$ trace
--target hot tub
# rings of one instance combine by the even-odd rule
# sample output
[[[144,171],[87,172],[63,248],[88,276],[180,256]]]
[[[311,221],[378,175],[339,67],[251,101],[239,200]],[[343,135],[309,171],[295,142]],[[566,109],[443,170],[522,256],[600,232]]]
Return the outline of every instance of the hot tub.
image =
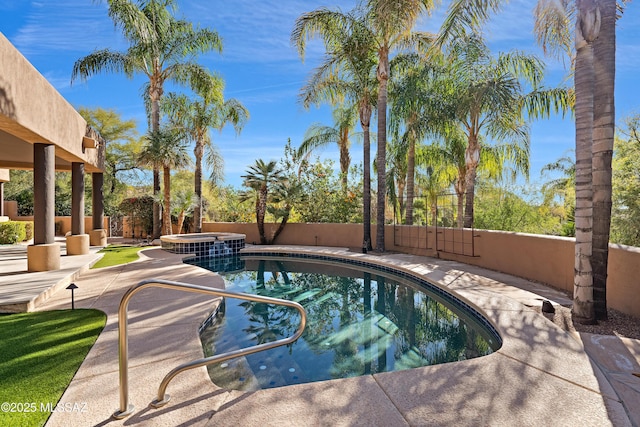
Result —
[[[236,255],[245,245],[245,241],[246,235],[233,233],[211,232],[213,233],[200,233],[169,235],[161,236],[161,247],[166,251],[178,254],[193,254],[197,257],[218,257]]]

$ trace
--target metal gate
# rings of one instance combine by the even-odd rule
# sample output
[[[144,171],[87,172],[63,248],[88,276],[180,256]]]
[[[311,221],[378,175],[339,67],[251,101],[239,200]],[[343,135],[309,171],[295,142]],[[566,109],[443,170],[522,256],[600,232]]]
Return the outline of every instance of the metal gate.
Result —
[[[458,228],[458,202],[456,194],[446,193],[437,196],[435,203],[431,203],[426,196],[418,196],[414,198],[414,225],[399,224],[394,217],[394,246],[422,249],[467,256],[476,256],[475,249],[475,240],[476,236],[474,228]]]

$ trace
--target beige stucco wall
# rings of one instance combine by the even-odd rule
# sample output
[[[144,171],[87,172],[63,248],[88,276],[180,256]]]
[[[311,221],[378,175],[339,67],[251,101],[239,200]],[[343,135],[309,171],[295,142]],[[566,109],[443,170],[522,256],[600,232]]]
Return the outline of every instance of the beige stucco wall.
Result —
[[[9,182],[10,180],[10,170],[8,169],[0,169],[0,182]]]
[[[67,233],[71,231],[71,217],[67,216],[55,216],[56,230],[56,235],[63,236]],[[85,216],[84,223],[85,230],[85,234],[89,234],[89,233],[93,228],[93,218],[90,216]],[[13,216],[9,215],[10,219],[16,221],[34,221],[34,216]],[[103,217],[103,228],[109,231],[109,217]]]
[[[435,236],[438,235],[438,247],[443,248],[446,230],[420,227],[398,226],[385,226],[385,250],[437,257],[457,261],[511,274],[546,284],[569,293],[573,293],[574,249],[574,239],[559,237],[484,230],[474,230],[473,248],[470,239],[471,230],[465,230],[464,245],[460,229],[456,237],[447,236],[446,240],[458,251],[464,250],[467,256],[435,250]],[[640,296],[637,279],[640,275],[640,248],[611,244],[609,255],[607,293],[609,307],[640,318]],[[305,224],[293,223],[287,225],[275,243],[289,245],[312,245],[360,248],[362,240],[362,224]],[[246,243],[260,242],[256,224],[212,223],[203,223],[203,232],[234,232],[247,234]],[[274,224],[266,224],[267,233],[273,232]],[[375,226],[371,231],[375,238]]]

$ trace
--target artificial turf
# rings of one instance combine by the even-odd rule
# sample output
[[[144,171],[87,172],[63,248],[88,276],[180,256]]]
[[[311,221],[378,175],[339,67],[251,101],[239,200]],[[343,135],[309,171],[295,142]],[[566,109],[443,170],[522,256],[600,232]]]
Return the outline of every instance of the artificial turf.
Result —
[[[91,410],[79,402],[59,402],[60,398],[105,325],[106,315],[101,311],[90,309],[79,309],[0,315],[0,405],[0,426],[43,426],[50,415],[52,409],[58,405],[58,410]]]
[[[99,268],[106,267],[128,263],[138,259],[138,252],[145,248],[138,246],[114,245],[110,245],[99,251],[99,252],[104,254],[102,258],[91,268]]]

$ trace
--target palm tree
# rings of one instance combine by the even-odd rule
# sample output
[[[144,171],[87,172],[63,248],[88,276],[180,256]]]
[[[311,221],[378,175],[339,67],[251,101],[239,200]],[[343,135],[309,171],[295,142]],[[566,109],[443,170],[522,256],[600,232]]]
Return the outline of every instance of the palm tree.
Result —
[[[301,57],[304,58],[306,41],[318,36],[324,40],[326,52],[325,61],[317,68],[301,91],[300,99],[305,108],[324,102],[336,104],[346,99],[356,105],[363,134],[363,250],[371,250],[371,167],[370,144],[370,123],[377,96],[377,80],[375,71],[377,60],[369,29],[357,10],[346,14],[322,8],[302,15],[296,21],[291,37],[292,44],[296,46]]]
[[[209,83],[208,74],[205,69],[196,63],[195,59],[198,54],[214,51],[222,52],[222,41],[216,32],[208,29],[194,28],[190,22],[176,19],[170,10],[175,7],[176,0],[148,0],[143,2],[130,0],[108,0],[108,14],[129,42],[129,47],[124,53],[107,49],[97,50],[74,63],[71,79],[72,83],[77,77],[83,80],[102,71],[123,73],[131,79],[135,73],[144,73],[149,78],[147,95],[150,105],[150,134],[157,133],[160,129],[160,100],[163,95],[164,82],[169,80],[197,89]],[[153,237],[158,238],[160,234],[160,223],[159,206],[156,202],[154,206],[154,218]],[[159,168],[153,167],[153,192],[156,197],[160,191]]]
[[[386,165],[386,153],[387,85],[390,73],[389,64],[390,57],[396,49],[419,45],[429,39],[411,31],[421,13],[431,11],[434,7],[433,0],[368,0],[351,14],[343,14],[339,11],[333,12],[323,8],[304,15],[297,20],[291,40],[298,46],[299,52],[304,52],[306,38],[321,34],[329,51],[346,39],[334,38],[332,35],[355,34],[356,38],[351,40],[364,41],[358,49],[364,53],[356,58],[368,65],[369,54],[373,52],[376,57],[376,77],[378,82],[376,106],[378,115],[377,144],[378,142],[377,163],[382,166]],[[380,166],[378,174],[376,251],[384,252],[384,237],[386,194],[386,169]],[[370,108],[371,104],[366,97],[366,105],[358,103],[360,107]],[[360,110],[362,120],[364,110]],[[369,159],[365,153],[365,162]],[[371,96],[370,91],[365,96]],[[369,146],[365,143],[365,150]],[[365,188],[365,198],[367,193]],[[367,216],[365,211],[365,221]]]
[[[191,213],[199,205],[196,195],[192,190],[186,191],[182,190],[177,192],[173,198],[171,209],[172,213],[177,216],[177,234],[181,234],[183,229],[186,216]]]
[[[569,93],[562,88],[544,90],[539,86],[543,76],[544,65],[534,56],[515,51],[492,56],[482,40],[475,35],[459,37],[449,45],[451,58],[450,71],[445,81],[441,83],[451,103],[449,109],[451,115],[463,128],[467,136],[467,145],[465,157],[467,165],[467,178],[465,196],[465,227],[473,227],[473,214],[476,176],[476,170],[481,159],[481,134],[498,141],[513,140],[523,150],[529,151],[529,128],[524,118],[526,114],[530,118],[546,117],[553,111],[558,112],[568,110],[571,101]],[[528,175],[528,155],[517,157],[527,163],[518,165],[521,171]]]
[[[304,186],[296,180],[282,180],[275,185],[272,201],[277,205],[268,207],[269,213],[273,215],[276,221],[281,218],[281,222],[269,240],[269,243],[273,243],[281,233],[289,220],[294,205],[305,200],[307,196],[304,191]]]
[[[265,215],[267,211],[267,204],[269,196],[269,189],[281,183],[285,180],[282,170],[278,169],[275,161],[271,161],[267,164],[261,159],[257,159],[255,164],[249,167],[246,175],[241,176],[244,180],[244,185],[255,192],[255,202],[256,220],[259,232],[261,244],[267,244],[268,242],[265,234],[264,223]],[[244,198],[248,198],[247,194]]]
[[[215,182],[222,178],[223,160],[219,155],[213,143],[209,129],[213,128],[221,131],[227,123],[232,124],[238,135],[249,118],[249,112],[239,101],[233,98],[225,101],[222,98],[221,92],[216,85],[211,85],[208,93],[199,93],[196,100],[189,99],[186,95],[171,93],[167,96],[166,102],[163,106],[173,124],[184,129],[190,140],[195,143],[194,152],[196,162],[195,166],[194,189],[197,200],[194,210],[194,223],[195,233],[202,232],[202,166],[204,155],[208,154],[206,158],[208,166],[212,168],[211,180]]]
[[[171,168],[182,168],[186,167],[190,164],[191,160],[187,152],[186,140],[183,133],[174,128],[162,128],[157,132],[152,132],[146,137],[147,145],[143,150],[141,157],[141,161],[162,167],[163,171],[163,219],[162,223],[163,227],[162,233],[166,235],[173,234],[171,222]]]
[[[298,158],[303,158],[311,153],[315,149],[333,143],[337,143],[339,150],[339,158],[343,191],[346,193],[348,184],[348,172],[350,165],[350,157],[349,148],[351,144],[351,139],[355,136],[352,131],[355,125],[356,115],[353,107],[348,106],[335,108],[333,112],[334,127],[327,126],[317,123],[312,124],[306,132],[297,153]]]
[[[422,44],[426,45],[431,41],[431,37],[418,33],[411,33],[412,29],[420,15],[424,12],[430,12],[435,7],[434,0],[370,0],[366,2],[365,19],[371,31],[371,36],[374,41],[378,58],[377,71],[378,86],[377,113],[378,120],[377,127],[377,163],[382,166],[386,164],[387,100],[387,88],[390,75],[390,57],[396,49]],[[380,252],[384,252],[385,198],[386,172],[384,167],[379,167],[378,175],[376,250]]]
[[[578,321],[590,323],[607,318],[606,295],[607,262],[611,216],[611,165],[615,128],[615,108],[614,95],[615,73],[615,41],[616,7],[622,12],[624,0],[617,6],[615,0],[585,0],[567,1],[557,4],[539,0],[535,10],[536,22],[535,30],[539,42],[545,49],[555,53],[567,53],[571,57],[574,53],[571,47],[570,24],[575,21],[576,44],[575,49],[576,133],[576,265],[573,311]],[[578,231],[578,221],[582,226],[592,223],[587,229]],[[584,126],[591,127],[585,131]]]
[[[404,224],[413,225],[413,202],[415,194],[416,156],[416,147],[427,135],[436,136],[442,134],[449,118],[442,116],[443,107],[439,105],[438,98],[429,95],[438,91],[432,85],[437,83],[439,75],[446,71],[441,68],[439,57],[430,57],[429,62],[423,61],[418,63],[416,55],[405,55],[396,58],[396,67],[401,71],[399,77],[392,80],[390,94],[391,101],[390,116],[390,129],[394,136],[402,146],[405,154],[406,172],[406,218]]]

